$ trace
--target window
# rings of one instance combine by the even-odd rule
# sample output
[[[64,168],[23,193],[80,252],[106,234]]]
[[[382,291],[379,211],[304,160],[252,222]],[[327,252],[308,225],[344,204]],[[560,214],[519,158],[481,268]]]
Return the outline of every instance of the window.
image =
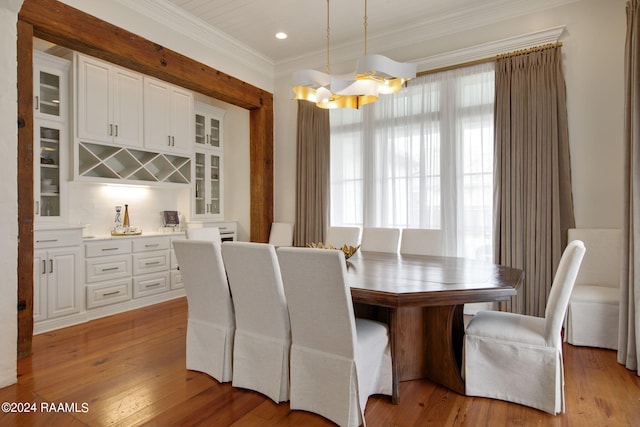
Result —
[[[356,110],[344,109],[331,111],[331,224],[385,227],[435,228],[442,229],[445,255],[492,260],[493,164],[493,119],[494,75],[493,62],[444,72],[422,76],[412,80],[399,94],[381,96],[378,102]]]

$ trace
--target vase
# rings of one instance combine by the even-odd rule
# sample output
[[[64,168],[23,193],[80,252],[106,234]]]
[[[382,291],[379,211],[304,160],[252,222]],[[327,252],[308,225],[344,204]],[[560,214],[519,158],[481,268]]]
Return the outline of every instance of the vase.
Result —
[[[128,206],[129,205],[125,204],[125,209],[124,213],[123,226],[126,230],[127,229],[130,227],[130,222],[128,210]]]

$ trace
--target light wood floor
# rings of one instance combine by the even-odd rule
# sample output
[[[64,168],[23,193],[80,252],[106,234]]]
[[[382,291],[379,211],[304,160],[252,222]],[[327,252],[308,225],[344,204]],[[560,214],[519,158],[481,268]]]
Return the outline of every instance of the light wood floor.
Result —
[[[185,370],[186,299],[176,300],[36,336],[33,343],[33,356],[18,362],[18,384],[0,389],[0,401],[35,404],[36,413],[0,413],[0,426],[132,426],[136,425],[225,426],[325,426],[333,424],[319,416],[301,411],[291,411],[288,404],[277,404],[255,392],[234,388],[229,384],[220,384],[207,375]],[[368,427],[387,426],[622,426],[640,425],[640,378],[617,363],[615,351],[565,346],[566,413],[555,417],[527,407],[489,399],[465,397],[426,381],[419,380],[400,383],[400,405],[392,405],[388,397],[370,397],[366,410],[366,419]],[[68,409],[61,412],[51,412],[52,404],[54,409]],[[48,405],[49,413],[43,410],[42,404]]]

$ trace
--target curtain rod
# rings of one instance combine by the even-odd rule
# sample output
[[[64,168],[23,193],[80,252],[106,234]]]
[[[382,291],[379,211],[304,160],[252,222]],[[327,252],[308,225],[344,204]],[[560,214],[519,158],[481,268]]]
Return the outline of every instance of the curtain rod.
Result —
[[[419,72],[415,75],[419,76],[437,73],[480,64],[484,63],[497,61],[497,60],[544,50],[562,46],[562,42],[556,42],[515,51],[501,54],[490,57],[474,60],[452,65]]]

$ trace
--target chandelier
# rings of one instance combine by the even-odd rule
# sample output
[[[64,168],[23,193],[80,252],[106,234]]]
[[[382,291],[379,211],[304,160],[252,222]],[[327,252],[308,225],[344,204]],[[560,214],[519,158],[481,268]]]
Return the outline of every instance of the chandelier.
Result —
[[[327,18],[326,41],[327,46],[326,63],[326,72],[309,69],[297,70],[293,76],[293,91],[295,100],[303,100],[315,103],[318,107],[326,109],[341,108],[358,108],[362,105],[374,102],[378,99],[377,83],[373,81],[360,81],[348,80],[343,77],[331,75],[330,66],[330,9],[329,0],[327,0]]]
[[[378,93],[383,94],[390,94],[399,92],[406,81],[416,77],[417,65],[412,63],[400,63],[382,55],[372,54],[367,54],[367,29],[368,25],[367,6],[367,0],[364,0],[364,56],[359,59],[356,64],[356,79],[359,81],[373,81],[377,86]]]
[[[416,76],[416,64],[396,62],[384,56],[367,54],[367,0],[365,0],[364,21],[364,56],[356,62],[356,72],[340,76],[331,75],[330,66],[330,15],[329,0],[327,0],[327,57],[326,72],[309,69],[300,70],[294,73],[293,78],[294,99],[314,102],[318,107],[327,109],[338,108],[356,108],[377,101],[379,94],[391,94],[399,91],[405,82]]]

